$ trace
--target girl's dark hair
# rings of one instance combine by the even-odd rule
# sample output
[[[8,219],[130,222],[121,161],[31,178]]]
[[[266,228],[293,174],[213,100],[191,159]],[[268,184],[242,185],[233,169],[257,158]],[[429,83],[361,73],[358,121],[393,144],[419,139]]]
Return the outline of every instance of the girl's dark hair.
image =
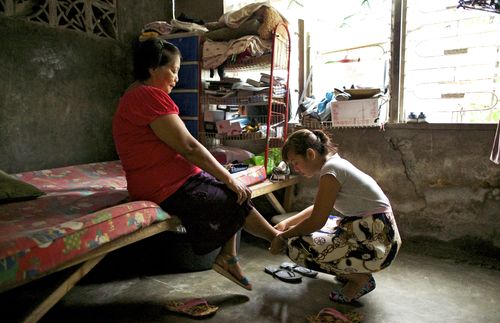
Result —
[[[149,38],[147,40],[137,43],[135,47],[133,60],[134,68],[133,73],[136,80],[144,81],[150,77],[149,68],[155,68],[169,64],[176,56],[182,57],[178,48],[174,45],[162,39],[156,38]]]
[[[338,146],[332,142],[329,136],[323,131],[318,129],[312,130],[304,129],[300,129],[289,136],[286,141],[282,149],[282,157],[285,162],[288,162],[288,155],[291,150],[294,153],[305,157],[307,149],[311,148],[317,151],[322,155],[326,155],[330,153],[336,153],[338,150]]]

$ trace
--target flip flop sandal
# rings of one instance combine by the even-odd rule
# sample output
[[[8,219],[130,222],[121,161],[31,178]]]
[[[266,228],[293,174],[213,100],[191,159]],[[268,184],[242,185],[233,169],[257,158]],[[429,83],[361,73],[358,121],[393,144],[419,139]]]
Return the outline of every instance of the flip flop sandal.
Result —
[[[264,269],[265,272],[282,281],[289,283],[299,283],[302,281],[302,277],[297,275],[292,271],[285,269],[273,266],[266,266]]]
[[[166,302],[165,307],[170,311],[185,314],[189,316],[199,318],[209,316],[214,314],[218,309],[218,307],[213,305],[208,304],[206,300],[198,298],[183,300],[170,300]]]
[[[310,323],[339,322],[350,322],[350,320],[343,314],[337,310],[333,308],[324,308],[316,315],[307,317],[307,321]]]
[[[242,287],[248,290],[252,290],[252,286],[249,281],[245,276],[240,279],[237,278],[228,271],[230,265],[235,265],[239,260],[237,256],[234,256],[229,258],[225,260],[223,264],[214,263],[212,267],[213,270],[227,278]]]
[[[357,312],[351,311],[345,314],[344,314],[333,308],[323,308],[317,315],[311,316],[306,317],[308,323],[358,323],[362,322],[363,316]]]
[[[285,262],[280,265],[280,268],[286,269],[300,274],[307,277],[314,278],[318,275],[318,272],[304,267],[298,265],[294,263],[286,262]]]
[[[330,293],[329,297],[332,301],[340,303],[350,303],[358,299],[364,295],[372,291],[376,288],[376,284],[374,279],[372,275],[368,281],[354,297],[350,300],[345,296],[341,290],[335,290]]]
[[[348,279],[343,276],[335,276],[336,280],[342,284],[345,284],[350,280]]]

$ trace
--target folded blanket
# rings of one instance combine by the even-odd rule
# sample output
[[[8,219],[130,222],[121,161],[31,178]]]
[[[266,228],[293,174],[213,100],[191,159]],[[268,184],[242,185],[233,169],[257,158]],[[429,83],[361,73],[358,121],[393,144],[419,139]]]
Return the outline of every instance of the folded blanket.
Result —
[[[271,39],[273,31],[279,23],[289,24],[285,17],[274,8],[265,2],[260,2],[247,5],[238,10],[229,12],[221,16],[219,20],[216,24],[207,24],[210,30],[224,27],[224,26],[235,29],[240,27],[244,22],[251,18],[257,18],[261,23],[258,32],[260,38],[265,39]]]
[[[239,28],[224,27],[209,31],[204,36],[208,39],[215,41],[227,41],[249,35],[259,35],[259,29],[261,25],[260,21],[256,18],[248,19],[248,20],[241,24]]]
[[[226,42],[214,42],[210,40],[206,40],[203,46],[203,68],[208,69],[212,69],[216,68],[226,61],[227,58],[234,54],[238,54],[248,50],[251,56],[259,57],[265,53],[270,51],[272,44],[270,41],[260,39],[259,37],[252,35],[254,36],[246,36]]]

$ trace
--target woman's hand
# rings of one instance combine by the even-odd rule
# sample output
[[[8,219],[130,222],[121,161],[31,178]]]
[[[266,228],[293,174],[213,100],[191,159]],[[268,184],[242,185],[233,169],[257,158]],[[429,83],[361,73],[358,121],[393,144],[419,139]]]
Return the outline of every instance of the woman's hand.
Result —
[[[280,222],[274,226],[274,228],[280,231],[286,231],[289,227],[288,222],[285,220],[284,220]]]
[[[286,239],[282,238],[279,233],[278,235],[275,236],[271,242],[270,248],[269,249],[270,253],[275,255],[280,253],[284,251],[286,248],[287,242],[286,244]]]
[[[231,179],[227,184],[228,187],[237,194],[237,200],[238,204],[242,204],[251,197],[251,191],[245,184],[240,181],[236,179]]]

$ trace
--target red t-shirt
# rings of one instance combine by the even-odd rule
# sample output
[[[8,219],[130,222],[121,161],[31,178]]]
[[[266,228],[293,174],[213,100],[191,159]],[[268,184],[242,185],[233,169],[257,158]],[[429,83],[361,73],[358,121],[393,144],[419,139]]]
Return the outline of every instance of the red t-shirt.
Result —
[[[133,200],[148,200],[160,203],[182,186],[188,178],[202,171],[201,169],[189,162],[155,135],[149,124],[159,116],[170,114],[180,114],[177,106],[166,92],[158,88],[141,85],[126,92],[120,100],[118,108],[113,119],[113,135],[116,148],[126,175],[128,192]]]

